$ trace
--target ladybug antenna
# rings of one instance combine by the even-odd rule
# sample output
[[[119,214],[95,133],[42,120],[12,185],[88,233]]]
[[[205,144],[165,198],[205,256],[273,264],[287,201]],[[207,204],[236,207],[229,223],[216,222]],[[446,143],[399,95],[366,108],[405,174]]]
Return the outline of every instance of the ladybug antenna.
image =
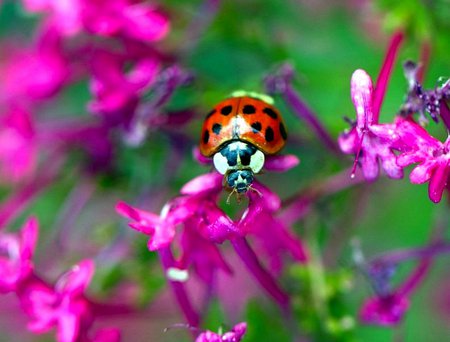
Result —
[[[229,194],[227,198],[226,202],[229,206],[230,202],[230,198],[233,196],[234,193],[238,194],[237,190],[235,189],[237,188],[233,188],[231,192]],[[239,200],[238,201],[239,203]]]
[[[262,192],[257,189],[251,185],[249,185],[248,190],[254,191],[256,193],[261,197],[263,197],[263,196]]]

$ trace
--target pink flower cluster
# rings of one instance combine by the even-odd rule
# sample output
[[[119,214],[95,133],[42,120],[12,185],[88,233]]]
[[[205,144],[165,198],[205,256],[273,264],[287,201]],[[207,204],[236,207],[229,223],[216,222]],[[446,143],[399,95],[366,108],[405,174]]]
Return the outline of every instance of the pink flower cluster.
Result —
[[[130,227],[149,236],[148,249],[159,253],[168,278],[172,285],[181,308],[189,324],[196,326],[201,319],[188,299],[182,284],[186,279],[178,279],[171,276],[171,269],[189,273],[191,268],[207,286],[212,286],[215,273],[219,270],[229,273],[233,272],[217,246],[229,240],[236,252],[259,283],[283,310],[289,311],[289,299],[273,277],[272,272],[279,275],[283,265],[283,255],[287,253],[297,262],[304,263],[307,259],[307,252],[301,241],[291,234],[290,230],[277,215],[281,205],[280,197],[257,181],[253,183],[254,191],[247,191],[248,206],[238,219],[231,219],[219,205],[220,196],[223,192],[223,175],[213,172],[196,177],[181,188],[181,195],[169,201],[164,207],[159,215],[133,207],[123,202],[118,203],[116,207],[118,213],[130,219]],[[267,166],[280,170],[285,170],[297,164],[298,160],[292,156],[280,156],[268,161]],[[259,253],[255,253],[246,240],[246,236],[253,236]],[[263,267],[260,259],[264,254],[267,258],[270,272]],[[180,257],[176,259],[172,256],[175,250]],[[204,335],[199,341],[203,341],[208,335]]]
[[[38,221],[34,218],[30,218],[18,234],[0,233],[0,249],[2,257],[0,259],[0,272],[2,276],[0,280],[0,292],[5,293],[14,292],[21,304],[23,310],[30,320],[27,327],[30,331],[39,334],[56,329],[57,333],[56,338],[57,342],[73,342],[77,341],[94,342],[117,342],[120,338],[120,332],[116,329],[99,330],[94,337],[87,334],[95,319],[95,304],[85,296],[85,292],[90,282],[94,272],[94,263],[88,259],[81,261],[58,279],[55,284],[48,283],[39,277],[33,267],[33,256],[38,236]]]
[[[378,177],[380,163],[388,176],[392,178],[403,178],[403,168],[413,164],[418,164],[413,170],[410,175],[411,182],[417,184],[429,182],[429,198],[436,203],[440,202],[445,189],[449,189],[450,183],[449,179],[450,173],[450,139],[442,142],[433,137],[422,127],[410,118],[397,117],[393,123],[381,124],[374,120],[372,107],[373,91],[371,77],[362,70],[358,70],[353,73],[351,84],[351,93],[357,114],[357,120],[355,126],[350,131],[346,132],[339,137],[339,143],[343,153],[356,154],[356,159],[360,164],[365,178],[370,181]]]

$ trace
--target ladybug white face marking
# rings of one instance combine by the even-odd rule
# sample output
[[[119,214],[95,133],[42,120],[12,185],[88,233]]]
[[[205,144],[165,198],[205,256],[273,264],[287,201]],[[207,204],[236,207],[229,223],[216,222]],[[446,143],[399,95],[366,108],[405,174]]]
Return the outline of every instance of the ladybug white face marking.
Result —
[[[234,189],[239,193],[247,191],[253,181],[253,175],[260,172],[264,165],[265,157],[263,153],[251,144],[240,141],[233,141],[226,145],[215,154],[213,158],[214,166],[218,172],[226,176],[225,178],[228,186]]]

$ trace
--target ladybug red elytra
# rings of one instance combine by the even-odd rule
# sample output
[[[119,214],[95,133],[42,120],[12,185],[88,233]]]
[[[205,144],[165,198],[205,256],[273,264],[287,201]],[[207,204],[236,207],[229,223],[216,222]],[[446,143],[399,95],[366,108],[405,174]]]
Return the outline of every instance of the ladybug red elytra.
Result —
[[[203,125],[200,143],[200,151],[202,155],[213,158],[214,165],[218,172],[225,175],[225,183],[237,193],[244,193],[250,188],[256,173],[260,172],[264,164],[265,156],[277,153],[284,147],[287,137],[286,129],[281,114],[273,105],[273,99],[266,95],[250,92],[239,91],[233,93],[231,97],[219,103],[206,117]]]

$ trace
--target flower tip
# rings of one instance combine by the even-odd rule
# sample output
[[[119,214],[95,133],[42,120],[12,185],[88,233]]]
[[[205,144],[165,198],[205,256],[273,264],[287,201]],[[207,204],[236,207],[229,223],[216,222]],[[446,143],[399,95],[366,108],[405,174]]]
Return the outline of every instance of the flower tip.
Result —
[[[283,172],[287,171],[295,167],[300,164],[300,160],[297,156],[293,155],[279,155],[277,156],[268,156],[265,162],[264,168],[270,171],[274,171]]]

